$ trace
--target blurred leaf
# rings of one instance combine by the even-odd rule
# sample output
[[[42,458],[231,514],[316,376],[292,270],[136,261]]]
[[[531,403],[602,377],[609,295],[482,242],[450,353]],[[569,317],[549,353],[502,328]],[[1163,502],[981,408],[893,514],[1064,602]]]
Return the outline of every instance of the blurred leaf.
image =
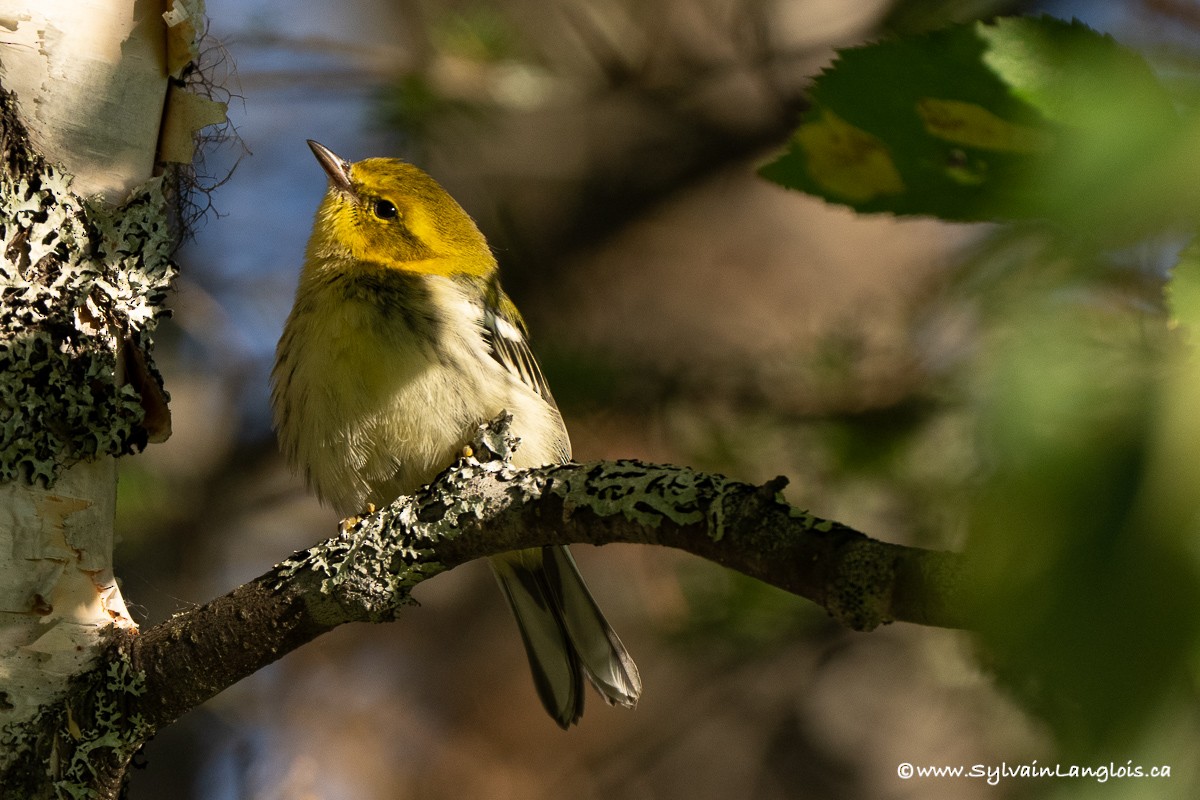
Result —
[[[503,12],[487,4],[477,3],[462,10],[447,14],[436,23],[432,32],[435,46],[449,54],[476,61],[487,62],[503,60],[517,57],[520,49],[520,36],[517,29]]]
[[[1129,203],[1121,188],[1144,184],[1147,153],[1159,153],[1182,130],[1170,96],[1140,57],[1080,23],[1044,18],[1007,18],[990,24],[974,23],[841,51],[836,62],[816,79],[811,92],[813,111],[793,136],[788,151],[760,171],[768,179],[865,212],[930,215],[949,220],[1091,219],[1115,196]]]
[[[1062,295],[1032,300],[1013,312],[986,351],[981,413],[984,453],[990,464],[974,504],[968,553],[976,570],[981,634],[999,676],[1035,711],[1049,722],[1069,751],[1096,753],[1131,740],[1159,708],[1162,699],[1185,685],[1197,641],[1200,589],[1191,541],[1194,531],[1158,508],[1153,427],[1157,424],[1164,352],[1145,339],[1144,318],[1127,310]],[[1187,503],[1195,510],[1195,487]]]
[[[437,17],[429,33],[433,55],[420,69],[405,73],[379,92],[376,103],[383,124],[421,139],[430,139],[437,124],[452,116],[464,117],[482,125],[496,104],[496,69],[511,61],[507,74],[512,75],[522,48],[519,32],[503,12],[484,4],[475,4]]]
[[[1194,344],[1200,343],[1200,263],[1200,238],[1193,240],[1180,254],[1171,275],[1166,289],[1169,311],[1172,323],[1183,328],[1185,336]]]
[[[899,458],[907,454],[912,446],[914,438],[922,432],[937,408],[928,398],[910,397],[894,405],[842,415],[819,427],[826,445],[835,459],[837,468],[853,475],[876,473],[894,476]]]
[[[1181,252],[1167,287],[1167,301],[1171,324],[1177,336],[1169,342],[1171,348],[1163,372],[1163,388],[1153,433],[1153,456],[1148,469],[1150,476],[1146,511],[1157,527],[1177,532],[1191,552],[1193,562],[1200,558],[1200,460],[1196,457],[1195,446],[1200,440],[1200,349],[1200,239],[1195,239]]]
[[[382,124],[415,137],[419,140],[431,138],[435,125],[451,116],[462,116],[480,122],[485,118],[487,111],[483,105],[443,91],[424,73],[408,73],[380,89],[376,102]]]

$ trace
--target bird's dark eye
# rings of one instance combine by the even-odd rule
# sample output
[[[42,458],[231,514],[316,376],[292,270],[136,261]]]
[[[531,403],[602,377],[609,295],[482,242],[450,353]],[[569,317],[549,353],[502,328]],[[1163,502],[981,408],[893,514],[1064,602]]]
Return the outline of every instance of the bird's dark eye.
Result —
[[[379,218],[385,220],[395,219],[398,215],[398,211],[395,205],[390,201],[383,199],[374,200],[373,209],[373,213]]]

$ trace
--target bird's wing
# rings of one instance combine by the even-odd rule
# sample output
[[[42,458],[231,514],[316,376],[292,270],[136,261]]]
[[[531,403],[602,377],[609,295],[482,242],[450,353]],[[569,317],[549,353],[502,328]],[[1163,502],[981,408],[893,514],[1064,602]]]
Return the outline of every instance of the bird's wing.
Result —
[[[493,358],[512,374],[532,389],[549,404],[557,408],[545,378],[529,346],[525,327],[515,307],[501,292],[495,302],[489,302],[485,304],[482,322],[486,342]]]

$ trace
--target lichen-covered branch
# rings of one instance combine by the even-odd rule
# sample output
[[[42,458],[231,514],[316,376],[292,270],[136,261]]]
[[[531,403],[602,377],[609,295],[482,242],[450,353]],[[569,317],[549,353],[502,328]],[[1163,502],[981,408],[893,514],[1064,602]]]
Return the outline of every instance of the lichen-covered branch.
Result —
[[[692,469],[630,461],[599,462],[517,470],[502,461],[481,462],[468,458],[446,472],[431,486],[376,513],[338,535],[289,558],[264,575],[205,606],[183,613],[129,641],[133,663],[147,678],[138,713],[156,729],[235,682],[342,622],[392,620],[409,601],[409,591],[421,581],[468,561],[507,550],[550,544],[631,542],[678,547],[818,602],[846,627],[866,631],[895,620],[942,626],[963,626],[961,564],[957,555],[884,543],[791,506],[782,499],[783,478],[756,487]]]
[[[460,460],[431,485],[341,530],[337,535],[287,559],[262,576],[201,607],[186,611],[144,632],[112,629],[109,647],[91,670],[79,675],[61,701],[46,705],[34,720],[5,730],[9,741],[22,744],[0,765],[0,787],[21,788],[49,764],[70,785],[89,785],[97,797],[115,797],[130,758],[153,733],[231,685],[344,622],[393,620],[409,601],[411,590],[420,582],[473,559],[515,549],[552,544],[630,542],[680,548],[811,599],[850,629],[866,631],[895,620],[942,626],[965,626],[963,567],[958,555],[884,543],[790,505],[780,495],[786,481],[780,477],[759,487],[687,468],[624,460],[517,470],[507,460],[513,446],[503,417],[484,427],[472,447],[477,456]],[[78,754],[67,762],[54,755],[65,749]]]

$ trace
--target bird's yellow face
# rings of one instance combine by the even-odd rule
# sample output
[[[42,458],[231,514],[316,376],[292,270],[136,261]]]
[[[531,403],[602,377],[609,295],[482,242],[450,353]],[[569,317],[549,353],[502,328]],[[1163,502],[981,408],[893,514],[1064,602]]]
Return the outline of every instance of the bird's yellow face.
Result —
[[[436,181],[419,168],[396,159],[373,158],[350,164],[315,142],[309,143],[330,179],[330,188],[317,214],[312,245],[326,255],[344,255],[365,266],[389,268],[434,275],[488,276],[497,266],[485,239],[471,218]]]

